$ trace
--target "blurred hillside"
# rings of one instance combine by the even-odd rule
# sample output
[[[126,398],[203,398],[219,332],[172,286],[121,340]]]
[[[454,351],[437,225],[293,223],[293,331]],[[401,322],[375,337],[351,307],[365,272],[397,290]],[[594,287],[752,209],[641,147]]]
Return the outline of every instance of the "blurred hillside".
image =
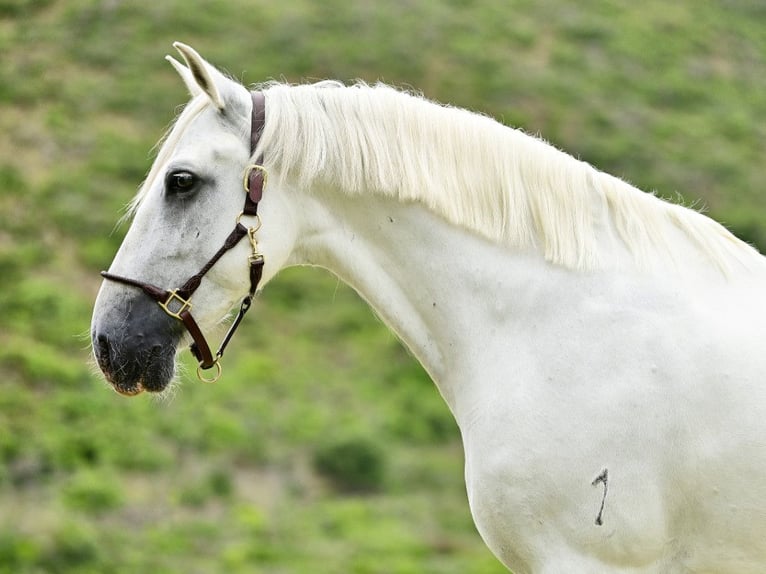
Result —
[[[702,205],[741,236],[766,250],[766,195],[763,191],[766,127],[766,4],[759,0],[621,2],[617,0],[525,0],[259,1],[0,0],[0,371],[0,573],[264,572],[275,573],[502,573],[471,524],[462,478],[462,456],[457,429],[429,379],[350,290],[320,271],[290,270],[269,286],[228,353],[225,377],[215,387],[198,384],[190,375],[171,400],[118,398],[90,371],[87,336],[92,302],[99,284],[98,270],[107,267],[126,230],[114,226],[151,164],[151,149],[188,96],[164,57],[175,39],[191,44],[210,60],[247,84],[274,78],[296,82],[323,78],[379,80],[420,90],[429,98],[479,111],[549,140],[558,147],[648,191]]]

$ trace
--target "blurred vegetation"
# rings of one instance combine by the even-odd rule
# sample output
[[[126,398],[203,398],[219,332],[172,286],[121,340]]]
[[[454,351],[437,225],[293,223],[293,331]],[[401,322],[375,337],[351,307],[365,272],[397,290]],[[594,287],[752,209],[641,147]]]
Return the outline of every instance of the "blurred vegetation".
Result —
[[[269,79],[376,79],[421,90],[430,98],[474,109],[544,137],[557,146],[649,191],[707,205],[710,214],[762,248],[766,246],[766,198],[762,186],[766,140],[766,5],[760,0],[622,2],[618,0],[413,0],[342,2],[338,0],[230,1],[0,0],[0,413],[0,573],[128,572],[502,573],[471,524],[464,490],[459,435],[449,413],[424,373],[351,291],[320,271],[288,270],[269,287],[230,351],[223,381],[215,387],[187,382],[172,400],[123,399],[108,390],[88,365],[88,326],[100,268],[107,267],[126,229],[114,226],[151,162],[150,150],[187,95],[163,57],[175,39],[184,41],[246,83]]]

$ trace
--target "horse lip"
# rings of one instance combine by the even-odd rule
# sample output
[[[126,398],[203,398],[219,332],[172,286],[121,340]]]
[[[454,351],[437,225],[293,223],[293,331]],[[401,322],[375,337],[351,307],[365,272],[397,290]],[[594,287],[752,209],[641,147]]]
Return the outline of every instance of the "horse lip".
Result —
[[[126,386],[114,384],[113,383],[112,387],[117,393],[123,396],[130,397],[136,396],[142,393],[146,390],[142,383],[139,382],[131,386]]]

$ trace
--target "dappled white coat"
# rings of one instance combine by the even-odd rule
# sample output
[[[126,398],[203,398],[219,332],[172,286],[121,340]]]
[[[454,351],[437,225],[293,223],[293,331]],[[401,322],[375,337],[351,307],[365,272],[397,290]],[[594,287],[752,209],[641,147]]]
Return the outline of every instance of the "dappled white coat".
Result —
[[[458,422],[465,448],[467,494],[478,530],[495,555],[516,573],[761,573],[766,567],[766,269],[761,256],[700,213],[661,201],[556,150],[541,141],[466,111],[442,107],[384,86],[288,86],[266,85],[266,126],[260,142],[270,177],[261,206],[259,244],[266,258],[265,281],[287,265],[322,265],[354,287],[427,369]],[[149,212],[166,166],[177,163],[213,170],[235,133],[244,136],[235,154],[243,169],[250,107],[247,90],[220,75],[188,47],[179,46],[191,70],[175,64],[196,97],[175,125],[137,201],[136,223],[144,231],[161,215]],[[198,319],[207,329],[247,290],[245,246],[226,257],[195,296]],[[241,202],[241,191],[218,190],[216,213],[206,210],[201,227],[228,228]],[[131,230],[112,268],[123,273],[151,273],[152,252],[132,257],[140,240]],[[124,286],[103,286],[101,298],[125,290]],[[182,277],[195,263],[181,269],[164,269],[163,274]]]

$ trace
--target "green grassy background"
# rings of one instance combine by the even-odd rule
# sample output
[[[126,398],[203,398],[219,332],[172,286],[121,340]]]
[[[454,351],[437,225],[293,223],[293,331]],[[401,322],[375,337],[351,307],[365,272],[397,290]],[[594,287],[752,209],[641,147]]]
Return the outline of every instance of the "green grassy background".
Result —
[[[0,543],[0,573],[256,572],[281,573],[502,573],[471,524],[462,479],[462,456],[457,429],[429,379],[350,290],[319,270],[288,270],[268,287],[229,351],[224,380],[211,387],[189,377],[171,400],[124,399],[109,391],[88,365],[87,332],[100,269],[107,266],[126,230],[114,225],[151,163],[150,150],[187,95],[164,58],[174,40],[184,41],[246,83],[273,78],[295,81],[324,78],[378,80],[421,90],[430,98],[474,109],[544,137],[565,150],[659,195],[706,204],[710,214],[756,245],[766,247],[764,167],[766,156],[766,5],[760,0],[683,1],[551,0],[244,1],[0,0]]]

